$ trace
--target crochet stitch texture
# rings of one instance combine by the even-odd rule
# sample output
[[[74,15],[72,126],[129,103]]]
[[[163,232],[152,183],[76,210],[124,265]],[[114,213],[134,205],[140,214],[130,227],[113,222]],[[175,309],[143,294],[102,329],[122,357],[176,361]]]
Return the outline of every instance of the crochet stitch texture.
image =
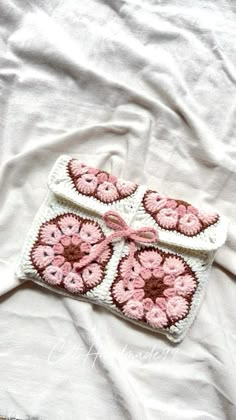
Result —
[[[102,305],[121,317],[156,332],[164,334],[171,340],[175,342],[182,340],[193,321],[199,309],[215,250],[225,242],[228,222],[224,216],[216,212],[203,211],[182,200],[171,198],[130,181],[123,180],[103,170],[91,167],[69,156],[63,155],[55,163],[49,176],[48,183],[49,191],[37,214],[28,234],[17,269],[17,276],[22,279],[30,279],[55,291],[64,295]]]

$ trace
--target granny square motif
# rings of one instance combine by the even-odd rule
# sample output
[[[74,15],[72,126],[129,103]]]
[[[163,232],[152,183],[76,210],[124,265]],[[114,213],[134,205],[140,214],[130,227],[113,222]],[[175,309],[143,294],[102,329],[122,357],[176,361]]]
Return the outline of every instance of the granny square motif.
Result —
[[[225,242],[228,224],[228,220],[217,212],[204,211],[182,200],[168,197],[143,185],[121,179],[103,170],[91,167],[69,156],[63,155],[55,162],[48,179],[48,193],[33,222],[24,245],[17,269],[17,276],[24,281],[30,279],[54,291],[79,300],[83,300],[102,305],[123,318],[155,332],[164,334],[175,343],[182,340],[196,315],[203,297],[207,278],[214,256],[215,250]]]

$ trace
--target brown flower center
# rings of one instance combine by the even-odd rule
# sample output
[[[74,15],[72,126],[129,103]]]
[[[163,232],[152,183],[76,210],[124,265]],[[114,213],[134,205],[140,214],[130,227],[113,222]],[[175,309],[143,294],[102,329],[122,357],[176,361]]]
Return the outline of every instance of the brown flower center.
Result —
[[[74,245],[70,244],[70,245],[64,247],[64,253],[63,253],[66,260],[66,261],[71,262],[77,262],[83,257],[84,253],[82,251],[81,253],[80,246],[78,245]]]
[[[164,291],[167,287],[162,281],[154,277],[152,277],[146,281],[144,287],[145,298],[151,298],[154,302],[157,297],[163,297],[163,293]]]

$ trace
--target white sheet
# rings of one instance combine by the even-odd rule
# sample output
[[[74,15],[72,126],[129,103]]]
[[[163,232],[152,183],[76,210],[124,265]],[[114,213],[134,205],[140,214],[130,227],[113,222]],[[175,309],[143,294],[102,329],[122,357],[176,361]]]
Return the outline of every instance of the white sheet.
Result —
[[[236,372],[234,355],[236,338],[235,285],[236,266],[235,261],[236,237],[235,194],[236,168],[235,118],[236,64],[235,40],[236,32],[236,9],[233,2],[224,0],[177,1],[132,0],[40,1],[0,0],[0,48],[1,222],[1,290],[6,293],[1,297],[0,346],[0,414],[24,419],[28,416],[46,420],[96,420],[100,419],[171,420],[236,420]],[[231,219],[227,244],[217,252],[204,301],[198,316],[187,337],[181,344],[174,346],[157,335],[125,322],[102,308],[57,295],[31,283],[15,288],[13,272],[27,231],[46,192],[46,180],[53,162],[63,152],[105,168],[122,177],[146,184],[165,193],[188,200],[197,205],[208,204],[217,208]]]

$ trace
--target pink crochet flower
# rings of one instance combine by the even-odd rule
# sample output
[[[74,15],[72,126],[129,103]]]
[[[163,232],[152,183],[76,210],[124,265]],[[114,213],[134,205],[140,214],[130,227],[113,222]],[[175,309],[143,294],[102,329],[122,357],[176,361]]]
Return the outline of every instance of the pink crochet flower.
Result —
[[[156,212],[162,209],[166,205],[167,199],[163,197],[156,192],[150,192],[145,199],[145,204],[147,208],[150,212]]]
[[[42,240],[43,241],[50,245],[57,243],[58,241],[62,235],[61,231],[57,228],[56,224],[45,224],[40,230],[40,236]]]
[[[82,274],[83,279],[86,285],[95,287],[94,286],[98,284],[99,284],[102,278],[103,272],[99,264],[95,263],[91,263],[93,264],[90,264],[83,269]]]
[[[163,209],[158,212],[160,213],[157,213],[156,218],[157,222],[159,223],[161,227],[168,228],[175,228],[177,224],[178,220],[178,215],[177,211],[171,208],[163,208]]]
[[[32,255],[34,260],[40,269],[46,266],[51,263],[54,257],[54,255],[53,248],[49,246],[45,245],[40,245],[33,249]]]
[[[39,230],[39,236],[32,249],[30,254],[32,263],[34,267],[43,280],[52,285],[56,285],[66,289],[72,293],[84,293],[91,289],[101,282],[104,276],[104,269],[112,254],[112,246],[108,244],[100,256],[94,261],[89,261],[91,262],[82,268],[80,264],[82,258],[88,258],[94,247],[106,238],[98,224],[92,220],[84,219],[72,213],[66,213],[42,224]]]
[[[52,285],[57,285],[61,283],[63,276],[63,275],[62,271],[60,267],[54,266],[50,265],[52,266],[48,266],[44,271],[44,278],[46,281],[47,282]]]
[[[135,278],[135,277],[139,276],[139,275],[141,271],[141,267],[138,261],[134,260],[131,272],[131,278]],[[126,259],[124,259],[121,264],[121,266],[120,268],[122,276],[124,277],[127,269],[127,264],[128,260]]]
[[[135,319],[141,319],[154,328],[165,328],[171,325],[188,314],[192,296],[196,289],[197,285],[196,279],[194,274],[182,257],[162,251],[156,248],[151,247],[144,250],[137,250],[134,255],[133,267],[128,280],[126,276],[127,262],[127,257],[123,257],[120,262],[118,268],[118,274],[111,287],[111,294],[114,303],[125,315],[130,316]],[[188,300],[184,298],[188,296]]]
[[[132,298],[133,294],[132,290],[129,290],[127,286],[126,287],[123,281],[119,281],[119,282],[115,284],[113,291],[114,295],[116,299],[119,303],[122,303]]]
[[[188,235],[194,235],[200,232],[202,226],[198,218],[195,214],[191,213],[187,213],[182,217],[180,218],[179,223],[179,228],[180,232],[185,234]]]
[[[214,223],[218,220],[218,215],[217,213],[213,213],[209,214],[205,212],[200,212],[199,211],[198,216],[201,221],[202,222],[207,225],[210,225]]]
[[[136,184],[132,182],[123,180],[118,180],[116,184],[118,191],[122,196],[126,196],[130,195],[134,192],[136,188]]]
[[[173,320],[179,319],[186,315],[188,311],[188,303],[186,299],[182,297],[178,296],[175,296],[168,299],[167,304],[166,311],[168,316]]]
[[[79,160],[73,159],[71,162],[71,167],[73,172],[75,176],[78,176],[87,173],[89,168],[84,164],[77,161]]]
[[[91,194],[94,192],[97,186],[97,179],[95,175],[91,174],[84,174],[77,180],[77,184],[76,184],[79,191],[80,192],[84,194],[90,195]]]
[[[159,267],[162,260],[162,257],[155,251],[142,251],[144,252],[140,253],[139,258],[142,266],[149,269],[154,269]]]
[[[64,235],[68,235],[70,236],[74,235],[78,233],[80,224],[76,217],[75,217],[71,215],[67,215],[69,216],[64,216],[59,222],[59,224],[60,228]]]
[[[178,295],[186,296],[190,294],[194,291],[196,287],[196,282],[192,275],[186,274],[176,278],[176,279],[174,282],[174,288],[176,291]]]
[[[143,308],[143,304],[139,301],[138,301],[131,299],[125,305],[123,309],[125,315],[129,316],[129,317],[137,319],[141,319],[143,316],[144,311]]]
[[[69,292],[79,294],[77,293],[82,293],[84,289],[84,284],[81,275],[73,272],[71,272],[65,277],[64,281],[64,285],[65,287]]]
[[[166,326],[168,324],[168,320],[165,312],[162,310],[157,306],[155,306],[146,314],[146,318],[148,322],[152,327],[157,328]]]
[[[101,240],[102,236],[102,233],[100,228],[92,222],[84,222],[82,226],[80,232],[80,236],[82,240],[91,244],[93,244],[97,243]]]
[[[104,182],[98,186],[97,191],[97,195],[100,200],[104,202],[111,202],[119,198],[119,195],[115,186],[110,182],[106,181]]]
[[[164,263],[163,266],[164,272],[168,275],[178,275],[183,273],[185,269],[185,265],[182,260],[178,257],[175,256],[171,257],[171,256],[166,258]]]

